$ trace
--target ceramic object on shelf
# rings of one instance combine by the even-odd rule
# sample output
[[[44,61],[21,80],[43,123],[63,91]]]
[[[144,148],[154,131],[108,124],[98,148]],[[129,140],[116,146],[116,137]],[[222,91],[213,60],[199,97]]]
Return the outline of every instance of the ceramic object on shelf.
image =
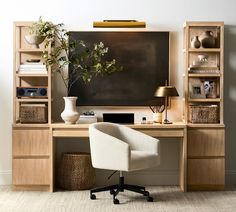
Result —
[[[27,43],[31,45],[35,45],[36,48],[39,48],[39,44],[40,44],[45,40],[45,36],[41,36],[30,34],[29,35],[25,35],[25,39]]]
[[[77,120],[78,120],[80,115],[76,109],[76,103],[77,97],[63,97],[65,102],[65,106],[64,110],[61,114],[62,119],[64,120],[65,124],[75,124]]]
[[[201,41],[201,46],[204,48],[213,48],[215,47],[215,43],[216,43],[214,35],[212,31],[208,30],[209,31],[204,31],[199,37],[200,43]]]
[[[200,48],[201,44],[201,43],[198,36],[194,36],[191,40],[191,44],[190,42],[191,46],[191,48]]]
[[[208,55],[202,54],[198,55],[198,57],[199,61],[203,62],[207,62],[208,58]]]
[[[153,113],[153,122],[156,123],[162,123],[162,113],[158,113],[157,111],[157,113]]]

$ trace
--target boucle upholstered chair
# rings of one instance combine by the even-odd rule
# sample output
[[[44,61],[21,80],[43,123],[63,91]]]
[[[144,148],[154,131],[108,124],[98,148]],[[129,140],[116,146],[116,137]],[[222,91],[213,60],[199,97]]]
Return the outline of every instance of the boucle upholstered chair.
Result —
[[[159,140],[145,134],[132,129],[126,126],[112,123],[101,122],[89,125],[89,132],[90,146],[92,162],[93,167],[101,169],[114,170],[120,171],[119,183],[114,185],[98,188],[92,189],[90,192],[90,199],[97,199],[94,193],[109,190],[111,195],[113,195],[113,204],[119,204],[119,201],[116,197],[119,192],[123,192],[124,189],[142,194],[146,197],[148,201],[152,202],[153,198],[149,194],[149,192],[145,190],[145,187],[133,185],[125,184],[124,182],[124,178],[122,175],[122,171],[128,172],[132,171],[145,169],[156,166],[160,163],[159,144]]]

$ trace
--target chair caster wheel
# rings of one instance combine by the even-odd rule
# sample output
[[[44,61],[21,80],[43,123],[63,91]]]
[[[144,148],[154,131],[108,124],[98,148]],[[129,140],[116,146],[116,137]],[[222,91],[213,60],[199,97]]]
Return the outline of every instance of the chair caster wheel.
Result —
[[[115,204],[119,204],[119,200],[118,199],[114,199],[113,202]]]
[[[96,198],[97,197],[93,194],[91,194],[90,197],[91,200],[95,200]]]
[[[110,191],[111,196],[112,195],[116,192],[112,189]]]
[[[147,199],[148,202],[153,202],[153,198],[150,196],[148,196]]]

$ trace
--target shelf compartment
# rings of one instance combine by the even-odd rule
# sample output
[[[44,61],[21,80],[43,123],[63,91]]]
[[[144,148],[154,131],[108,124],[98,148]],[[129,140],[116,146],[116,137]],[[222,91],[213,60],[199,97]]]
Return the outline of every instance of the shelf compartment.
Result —
[[[199,99],[204,100],[202,99],[207,99],[207,101],[214,99],[218,99],[220,96],[220,78],[218,77],[214,77],[207,75],[207,77],[204,75],[202,75],[202,77],[192,75],[196,77],[189,77],[189,99],[195,99],[193,100]]]
[[[191,104],[193,105],[189,105],[189,122],[192,123],[199,123],[204,124],[219,123],[219,105],[217,104],[212,105],[208,104]]]
[[[206,53],[204,52],[190,52],[189,55],[188,66],[188,70],[192,70],[193,71],[197,70],[216,71],[220,71],[220,64],[221,66],[220,59],[220,55],[219,53],[211,52]]]

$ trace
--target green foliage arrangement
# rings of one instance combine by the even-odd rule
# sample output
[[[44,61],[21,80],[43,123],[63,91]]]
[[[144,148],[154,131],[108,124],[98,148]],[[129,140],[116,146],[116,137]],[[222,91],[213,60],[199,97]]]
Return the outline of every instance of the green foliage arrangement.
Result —
[[[70,41],[69,43],[68,37],[69,33],[63,28],[64,24],[54,24],[51,22],[45,21],[44,22],[40,16],[38,22],[36,22],[29,28],[30,32],[36,34],[40,36],[45,36],[45,49],[51,44],[52,45],[52,49],[50,53],[44,51],[43,58],[47,66],[51,66],[53,71],[59,74],[61,77],[65,86],[66,86],[68,92],[70,91],[71,87],[77,80],[82,79],[84,83],[89,83],[95,77],[100,75],[101,76],[123,70],[122,66],[117,65],[116,60],[114,59],[110,61],[105,60],[104,57],[108,52],[108,48],[102,42],[96,43],[89,47],[83,40],[75,41]],[[70,75],[65,76],[65,70],[68,66],[68,65],[72,66]]]

